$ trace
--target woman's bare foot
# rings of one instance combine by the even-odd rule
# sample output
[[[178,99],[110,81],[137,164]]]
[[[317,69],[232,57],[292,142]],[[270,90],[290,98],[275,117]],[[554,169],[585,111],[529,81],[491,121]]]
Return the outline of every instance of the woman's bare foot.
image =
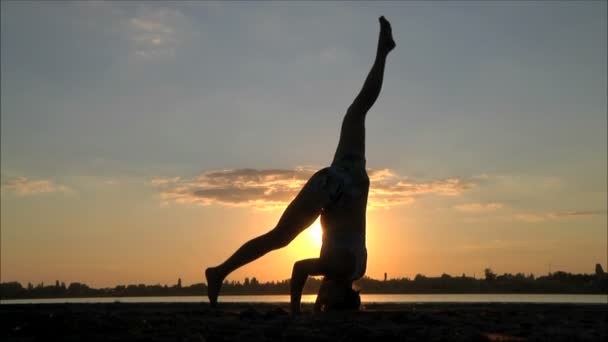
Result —
[[[380,33],[378,45],[378,50],[380,53],[387,54],[396,47],[392,34],[392,30],[390,22],[383,16],[379,17],[380,27]]]
[[[209,301],[211,307],[215,307],[217,305],[217,301],[222,283],[223,279],[216,269],[212,267],[206,269],[205,274],[207,282],[207,289]]]

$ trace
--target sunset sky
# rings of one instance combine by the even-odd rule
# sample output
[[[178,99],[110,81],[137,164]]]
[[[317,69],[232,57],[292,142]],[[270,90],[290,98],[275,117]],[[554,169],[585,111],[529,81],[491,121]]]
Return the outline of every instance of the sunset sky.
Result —
[[[482,276],[486,266],[498,273],[594,272],[595,262],[607,267],[607,6],[605,1],[567,2],[302,2],[31,2],[1,1],[1,282],[82,282],[97,288],[131,283],[174,284],[180,276],[184,284],[203,283],[203,268],[220,263],[244,242],[273,228],[285,205],[314,171],[331,163],[343,114],[360,88],[373,59],[381,14],[391,21],[397,47],[389,57],[381,96],[367,117],[367,165],[371,183],[367,222],[368,276],[375,278],[449,274]],[[289,279],[294,261],[319,255],[318,226],[301,233],[287,248],[269,254],[228,276],[231,281],[254,276],[261,281]]]

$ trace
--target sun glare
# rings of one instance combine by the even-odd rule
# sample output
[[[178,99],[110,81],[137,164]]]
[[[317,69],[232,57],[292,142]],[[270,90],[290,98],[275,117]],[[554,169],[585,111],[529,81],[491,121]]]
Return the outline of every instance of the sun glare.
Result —
[[[315,248],[320,248],[322,244],[322,230],[321,226],[320,219],[317,219],[309,228],[309,240],[311,243]]]
[[[320,220],[318,219],[311,225],[290,244],[289,249],[292,254],[293,258],[297,260],[318,257],[319,255],[322,244],[322,230]]]

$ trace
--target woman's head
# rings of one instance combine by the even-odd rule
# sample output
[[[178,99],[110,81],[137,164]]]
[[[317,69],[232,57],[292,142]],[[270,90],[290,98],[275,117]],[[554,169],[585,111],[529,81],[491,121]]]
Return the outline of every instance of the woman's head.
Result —
[[[352,283],[348,282],[331,280],[324,280],[325,284],[319,294],[320,297],[321,311],[327,312],[332,311],[355,311],[359,309],[361,303],[359,291],[355,291],[352,287]]]

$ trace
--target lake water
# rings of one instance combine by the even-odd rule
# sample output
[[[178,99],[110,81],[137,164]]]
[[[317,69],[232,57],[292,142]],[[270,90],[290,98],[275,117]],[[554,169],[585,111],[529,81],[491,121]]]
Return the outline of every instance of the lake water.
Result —
[[[608,295],[566,294],[361,294],[362,304],[369,303],[569,303],[592,304],[608,304]],[[32,304],[55,303],[110,303],[114,302],[135,303],[169,303],[192,302],[208,302],[207,297],[199,296],[174,296],[170,297],[113,297],[91,298],[68,298],[1,300],[0,304]],[[289,303],[289,295],[265,295],[263,296],[220,296],[220,302],[267,303]],[[303,295],[302,303],[313,303],[317,295]]]

